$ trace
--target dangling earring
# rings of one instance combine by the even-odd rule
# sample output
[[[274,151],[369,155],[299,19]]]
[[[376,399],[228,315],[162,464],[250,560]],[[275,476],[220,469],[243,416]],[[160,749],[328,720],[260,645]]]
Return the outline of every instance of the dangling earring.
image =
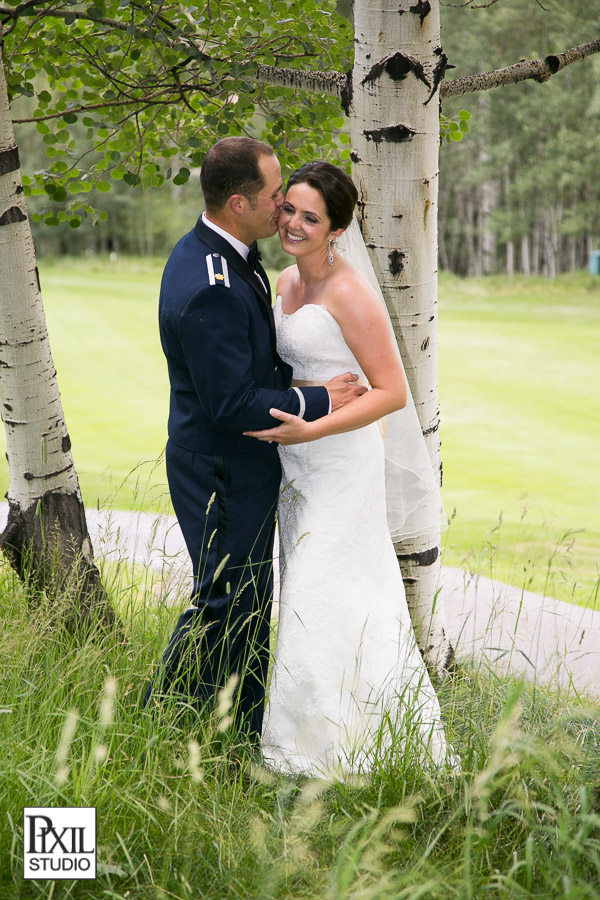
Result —
[[[332,250],[332,244],[334,243],[334,239],[329,239],[328,244],[327,262],[329,266],[333,266],[334,262],[334,258]]]

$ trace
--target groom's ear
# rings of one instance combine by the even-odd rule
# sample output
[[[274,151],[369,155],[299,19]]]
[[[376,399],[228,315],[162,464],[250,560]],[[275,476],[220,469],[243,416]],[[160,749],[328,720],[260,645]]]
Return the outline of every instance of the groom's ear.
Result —
[[[240,194],[235,194],[230,197],[228,201],[228,205],[232,212],[236,215],[240,215],[245,211],[247,202],[247,198]]]

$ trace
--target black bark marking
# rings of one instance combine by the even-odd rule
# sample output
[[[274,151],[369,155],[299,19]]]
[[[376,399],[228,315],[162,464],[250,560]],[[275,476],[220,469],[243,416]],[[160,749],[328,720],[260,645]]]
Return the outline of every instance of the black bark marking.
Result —
[[[421,16],[420,17],[421,26],[425,18],[431,11],[431,6],[429,0],[420,0],[416,4],[409,9],[410,13]]]
[[[404,262],[406,257],[405,253],[394,249],[388,256],[390,262],[389,267],[391,274],[395,276],[401,273],[404,268]]]
[[[365,211],[366,202],[363,198],[363,194],[361,191],[361,195],[356,205],[358,211],[357,216],[360,221],[361,230],[362,232],[362,227],[364,223]]]
[[[39,274],[39,270],[36,264],[35,271],[36,280],[37,284],[37,288],[38,292],[41,292],[41,286]]]
[[[455,653],[454,649],[452,645],[450,645],[447,652],[446,657],[443,664],[443,670],[451,674],[455,674],[457,671],[457,667],[455,657]]]
[[[425,437],[435,433],[439,430],[439,420],[438,422],[429,428],[424,431],[423,432],[423,436]]]
[[[356,151],[352,151],[350,154],[350,157],[353,163],[358,163],[362,160]]]
[[[428,348],[430,343],[430,337],[428,337],[422,342],[421,347],[421,349],[424,353]]]
[[[353,91],[352,70],[349,70],[346,74],[346,82],[341,91],[341,105],[346,115],[349,115],[353,97]]]
[[[560,60],[557,56],[553,55],[548,55],[544,60],[548,66],[551,70],[552,74],[554,74],[559,71],[560,67]],[[546,80],[548,79],[543,77],[538,80]]]
[[[399,220],[403,218],[403,214],[396,214],[391,216],[393,217],[391,218],[397,219]]]
[[[7,174],[20,168],[20,164],[18,148],[16,147],[10,148],[0,153],[0,176]]]
[[[424,551],[407,554],[397,555],[398,561],[414,562],[419,566],[423,567],[433,565],[436,561],[439,555],[439,548],[436,546]]]
[[[444,78],[446,70],[454,67],[448,64],[448,58],[440,46],[433,52],[438,56],[438,60],[433,70],[433,83],[430,94],[424,105],[427,105],[435,94],[442,79]]]
[[[15,190],[15,193],[18,195],[22,193],[23,193],[23,186],[18,184]]]
[[[2,404],[4,405],[5,409],[6,409],[10,412],[12,412],[13,409],[12,405],[11,405],[7,403]]]
[[[0,227],[11,224],[15,224],[26,220],[26,216],[19,207],[13,206],[5,211],[0,218]]]
[[[379,79],[384,71],[388,74],[391,79],[395,81],[399,81],[405,79],[411,71],[418,80],[422,81],[429,89],[431,86],[425,75],[423,66],[417,59],[399,51],[377,62],[361,82],[363,84]]]
[[[0,342],[0,346],[4,346],[19,347],[26,346],[34,343],[35,342],[34,338],[29,340],[20,342],[7,341],[9,340]]]
[[[63,436],[61,444],[62,452],[67,453],[71,448],[71,441],[68,433]]]
[[[72,463],[60,469],[46,474],[40,475],[35,475],[29,472],[24,473],[24,478],[29,481],[36,480],[41,481],[48,480],[70,470],[72,467]]]
[[[377,129],[364,131],[363,133],[367,140],[371,140],[376,144],[386,141],[392,143],[399,143],[410,140],[417,133],[403,124],[397,124]]]

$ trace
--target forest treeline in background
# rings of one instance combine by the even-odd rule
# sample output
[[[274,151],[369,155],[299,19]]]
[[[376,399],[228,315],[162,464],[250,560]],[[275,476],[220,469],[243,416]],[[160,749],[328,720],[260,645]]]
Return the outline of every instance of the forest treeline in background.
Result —
[[[529,82],[445,101],[442,114],[457,121],[461,108],[470,112],[469,131],[461,141],[444,140],[440,158],[439,233],[439,267],[461,275],[512,274],[518,273],[551,276],[587,267],[590,251],[600,248],[600,173],[599,154],[600,110],[600,58],[596,57],[569,67],[543,84]],[[442,7],[442,42],[452,68],[446,75],[450,78],[496,69],[526,59],[541,58],[567,49],[590,38],[590,8],[586,0],[540,4],[534,1],[499,3],[484,9],[446,5]],[[162,187],[144,191],[116,180],[110,192],[95,195],[91,202],[109,215],[95,226],[87,219],[74,231],[56,206],[56,218],[66,220],[54,227],[33,221],[34,235],[39,255],[115,253],[165,257],[179,236],[190,228],[203,204],[199,184],[194,172],[186,186],[166,181]],[[42,137],[26,125],[16,129],[25,174],[45,166],[44,150],[51,146],[52,135]],[[275,268],[286,263],[276,238],[265,247],[267,263]],[[47,197],[29,197],[32,213],[48,205]],[[19,111],[22,116],[25,104],[19,99]]]

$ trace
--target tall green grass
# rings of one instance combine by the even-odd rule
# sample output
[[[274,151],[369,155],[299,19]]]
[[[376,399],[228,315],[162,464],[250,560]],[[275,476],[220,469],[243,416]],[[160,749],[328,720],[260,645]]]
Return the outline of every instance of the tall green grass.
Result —
[[[111,898],[115,900],[221,900],[293,898],[300,900],[472,900],[484,898],[597,899],[600,880],[600,706],[497,676],[484,668],[463,666],[440,687],[441,706],[449,737],[462,759],[462,773],[424,770],[410,748],[360,779],[333,783],[279,776],[260,766],[219,715],[202,722],[167,703],[142,712],[141,702],[151,671],[164,647],[176,613],[145,572],[122,563],[112,570],[111,590],[125,626],[126,640],[112,635],[78,641],[59,631],[42,607],[32,612],[25,590],[5,568],[1,573],[3,651],[0,744],[0,897],[5,898]],[[99,861],[97,881],[23,882],[23,806],[78,806],[97,806]]]

